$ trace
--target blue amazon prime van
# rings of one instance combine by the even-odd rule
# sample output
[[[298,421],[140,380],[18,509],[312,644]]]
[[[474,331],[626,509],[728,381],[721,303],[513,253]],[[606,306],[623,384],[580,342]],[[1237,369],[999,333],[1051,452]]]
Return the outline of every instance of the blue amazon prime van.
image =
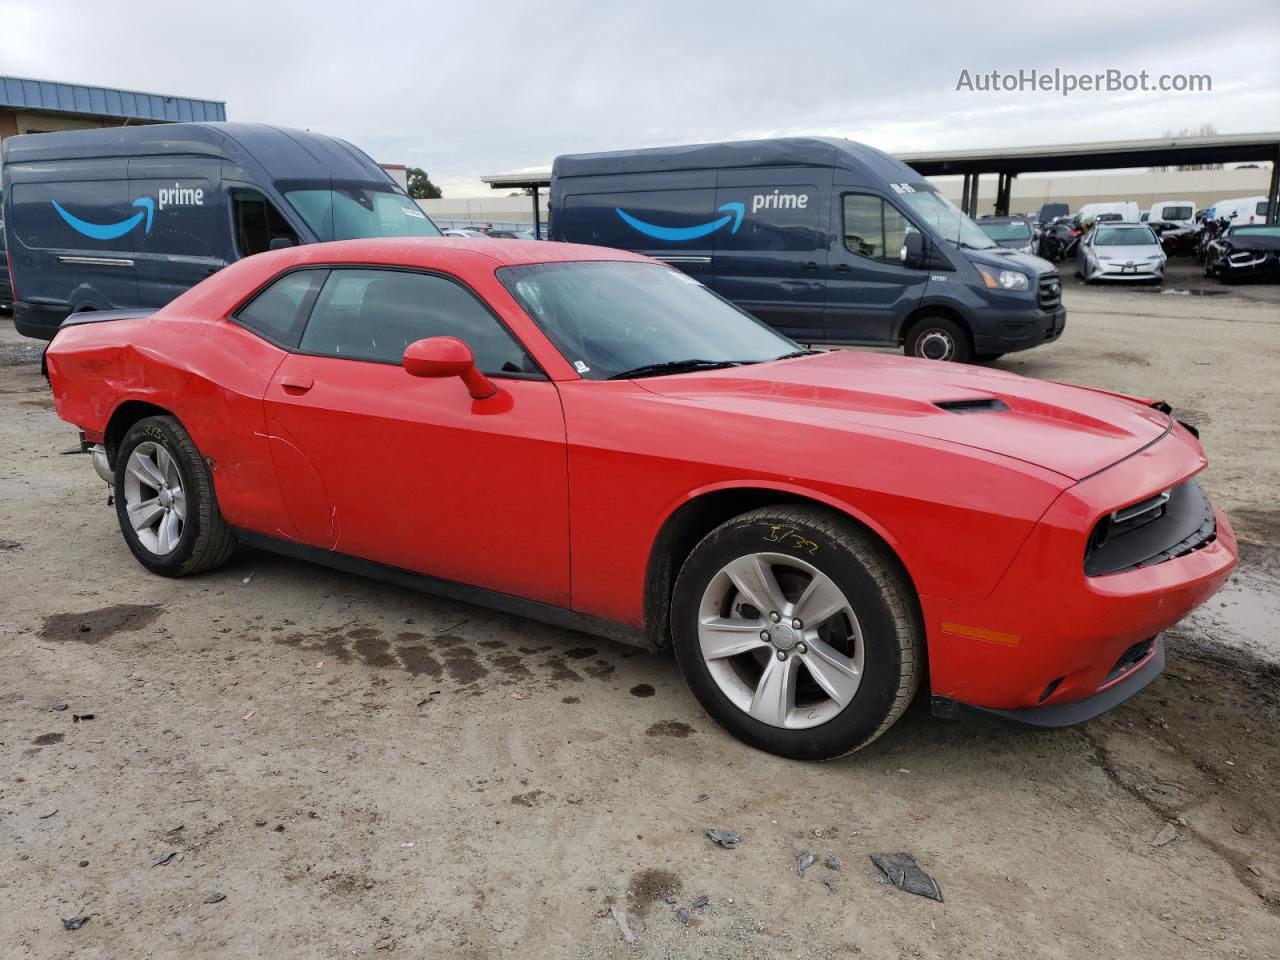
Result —
[[[156,309],[235,259],[283,246],[364,237],[440,235],[436,226],[379,165],[351,144],[328,136],[259,124],[211,122],[163,124],[17,136],[3,140],[3,219],[6,227],[16,329],[27,336],[50,340],[66,316],[83,310]]]
[[[914,170],[885,153],[851,141],[829,138],[789,138],[564,156],[555,159],[551,183],[550,240],[606,245],[642,253],[677,266],[732,302],[800,342],[900,346],[911,356],[960,361],[988,359],[1058,339],[1066,325],[1059,276],[1047,260],[999,248],[979,227]]]

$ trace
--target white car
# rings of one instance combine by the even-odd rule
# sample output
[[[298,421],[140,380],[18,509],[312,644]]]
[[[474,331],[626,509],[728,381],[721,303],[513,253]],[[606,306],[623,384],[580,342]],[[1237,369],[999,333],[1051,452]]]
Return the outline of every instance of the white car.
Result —
[[[1087,282],[1102,280],[1143,281],[1158,283],[1162,281],[1167,258],[1154,231],[1144,223],[1099,223],[1078,245],[1076,274]]]
[[[1148,212],[1144,217],[1148,222],[1157,222],[1174,223],[1190,225],[1194,222],[1197,209],[1193,201],[1189,200],[1165,200],[1153,204]]]
[[[1077,213],[1076,218],[1083,223],[1091,222],[1099,219],[1102,214],[1118,215],[1120,220],[1136,223],[1140,221],[1140,211],[1136,202],[1132,201],[1115,201],[1111,202],[1097,202],[1084,204]]]
[[[442,235],[450,237],[463,238],[485,238],[486,234],[478,230],[459,228],[442,229]]]

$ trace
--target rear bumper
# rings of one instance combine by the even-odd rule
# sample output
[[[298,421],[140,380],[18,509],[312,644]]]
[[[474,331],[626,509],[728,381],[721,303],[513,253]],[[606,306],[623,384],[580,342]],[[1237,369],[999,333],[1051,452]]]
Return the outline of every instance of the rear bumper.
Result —
[[[1007,709],[983,707],[935,695],[932,699],[933,712],[937,716],[950,719],[971,716],[1025,728],[1044,729],[1061,729],[1089,721],[1130,699],[1155,680],[1164,669],[1165,653],[1163,641],[1158,637],[1153,640],[1150,652],[1127,671],[1095,693],[1077,700],[1031,707]]]
[[[16,301],[13,305],[15,330],[22,335],[37,339],[52,340],[63,320],[68,314],[65,306],[60,307]]]

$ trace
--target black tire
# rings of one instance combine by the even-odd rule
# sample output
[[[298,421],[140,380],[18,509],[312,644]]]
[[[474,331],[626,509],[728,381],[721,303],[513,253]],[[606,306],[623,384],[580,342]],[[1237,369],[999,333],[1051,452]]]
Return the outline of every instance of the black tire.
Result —
[[[971,362],[973,354],[972,342],[968,331],[955,321],[944,317],[925,317],[915,322],[908,331],[904,344],[904,352],[907,356],[963,363]],[[940,347],[943,353],[934,355]]]
[[[675,656],[691,690],[705,710],[728,731],[753,747],[791,759],[818,761],[834,759],[863,748],[887,731],[903,713],[919,689],[924,668],[923,632],[916,595],[908,577],[886,546],[844,516],[827,508],[781,505],[752,511],[719,525],[696,546],[682,567],[673,592],[671,626]],[[718,685],[703,657],[698,632],[698,619],[706,591],[725,565],[738,558],[764,551],[792,555],[818,569],[839,588],[855,612],[863,640],[862,678],[850,702],[825,722],[802,729],[789,729],[757,720],[733,702]],[[778,530],[795,533],[778,539]]]
[[[148,570],[159,575],[175,577],[211,570],[225,563],[234,551],[235,539],[220,512],[208,467],[187,432],[176,418],[168,415],[143,418],[132,425],[126,433],[116,453],[114,495],[117,516],[123,536],[135,558]],[[125,492],[126,474],[131,455],[141,443],[150,443],[165,448],[181,478],[185,499],[185,517],[176,547],[162,555],[145,546],[129,520]]]

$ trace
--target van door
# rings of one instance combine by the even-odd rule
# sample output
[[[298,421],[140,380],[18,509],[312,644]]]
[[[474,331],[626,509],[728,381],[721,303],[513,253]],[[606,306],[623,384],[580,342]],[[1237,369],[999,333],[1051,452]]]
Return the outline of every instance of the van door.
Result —
[[[751,168],[718,171],[716,209],[741,215],[741,223],[729,224],[715,234],[713,263],[715,291],[791,337],[803,340],[822,339],[828,240],[828,201],[832,175],[830,169],[808,168]]]
[[[892,343],[900,319],[906,316],[924,294],[929,274],[927,269],[907,267],[901,263],[900,253],[906,234],[916,229],[899,209],[886,199],[874,193],[846,192],[835,198],[833,216],[842,227],[838,241],[832,244],[824,323],[827,338],[835,341],[872,344]]]
[[[684,172],[580,178],[569,182],[555,212],[555,236],[558,240],[626,249],[668,262],[710,286],[712,278],[712,257],[714,238],[737,221],[736,211],[716,210],[715,171]]]
[[[86,160],[61,163],[41,182],[25,182],[16,178],[7,185],[10,214],[6,225],[18,294],[24,301],[70,312],[86,309],[102,310],[138,307],[133,235],[146,224],[146,205],[130,194],[125,160]]]
[[[230,228],[220,181],[221,162],[213,159],[156,157],[130,159],[129,164],[130,186],[134,196],[149,198],[154,205],[152,219],[135,237],[138,291],[141,307],[160,307],[225,266],[232,258]]]

